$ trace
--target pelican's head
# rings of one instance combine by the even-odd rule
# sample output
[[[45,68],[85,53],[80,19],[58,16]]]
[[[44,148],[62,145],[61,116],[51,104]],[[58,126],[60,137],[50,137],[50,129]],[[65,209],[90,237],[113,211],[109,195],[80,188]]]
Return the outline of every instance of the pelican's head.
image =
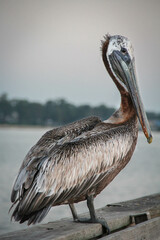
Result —
[[[152,137],[150,128],[143,105],[140,95],[137,83],[137,80],[135,66],[135,61],[133,48],[131,42],[125,37],[118,35],[114,35],[116,36],[107,36],[107,45],[105,53],[106,55],[105,57],[108,63],[108,68],[107,68],[110,74],[114,79],[116,83],[119,87],[120,91],[124,91],[128,93],[130,96],[134,107],[138,117],[144,133],[149,143],[153,142],[152,141]]]
[[[134,61],[135,63],[134,57],[134,53],[132,45],[130,41],[125,37],[118,35],[114,35],[116,36],[109,36],[109,42],[106,54],[107,59],[112,72],[118,82],[124,87],[125,91],[129,92],[125,81],[125,72],[129,66],[133,69],[134,67],[134,73],[135,71],[135,66]]]

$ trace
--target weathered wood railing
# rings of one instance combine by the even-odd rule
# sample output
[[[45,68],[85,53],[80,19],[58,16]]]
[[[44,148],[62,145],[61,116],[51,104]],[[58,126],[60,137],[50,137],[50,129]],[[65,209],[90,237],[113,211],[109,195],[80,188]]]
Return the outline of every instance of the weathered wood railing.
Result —
[[[58,221],[40,225],[30,228],[0,235],[0,239],[8,240],[6,239],[15,240],[30,240],[28,239],[37,240],[67,240],[76,239],[77,240],[84,239],[119,240],[143,240],[141,239],[150,240],[160,240],[160,193],[152,195],[133,200],[128,201],[115,204],[108,205],[103,208],[97,210],[97,215],[107,220],[109,227],[111,231],[111,234],[106,236],[103,232],[103,230],[100,224],[89,224],[75,223],[70,219],[63,219]]]

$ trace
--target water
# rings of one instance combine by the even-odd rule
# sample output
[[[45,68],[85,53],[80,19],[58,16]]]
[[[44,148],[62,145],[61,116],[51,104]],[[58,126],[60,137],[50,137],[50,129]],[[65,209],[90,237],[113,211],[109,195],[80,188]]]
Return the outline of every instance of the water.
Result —
[[[102,193],[95,199],[95,207],[98,208],[102,207],[110,203],[127,200],[155,193],[160,192],[160,133],[154,132],[153,134],[154,140],[152,144],[148,145],[146,139],[142,133],[139,134],[138,144],[131,161],[124,169]],[[26,224],[21,224],[14,222],[10,222],[10,215],[8,211],[11,205],[10,198],[11,189],[18,170],[24,157],[32,145],[39,139],[41,135],[48,130],[45,128],[0,128],[0,234],[11,231],[26,228]],[[44,223],[66,217],[71,217],[69,206],[60,206],[58,207],[53,207],[43,222]],[[79,213],[86,212],[87,208],[85,202],[76,205]]]

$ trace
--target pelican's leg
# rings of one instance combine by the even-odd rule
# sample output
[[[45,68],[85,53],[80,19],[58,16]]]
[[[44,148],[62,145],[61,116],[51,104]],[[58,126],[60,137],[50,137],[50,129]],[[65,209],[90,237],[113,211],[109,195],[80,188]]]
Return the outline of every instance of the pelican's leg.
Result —
[[[90,215],[90,219],[86,218],[79,218],[77,214],[76,210],[74,206],[74,204],[69,204],[73,217],[74,221],[84,223],[100,223],[108,234],[110,233],[110,232],[107,222],[103,219],[97,218],[95,211],[94,204],[94,199],[92,195],[88,196],[87,197],[87,205],[89,209]]]
[[[93,222],[95,222],[97,218],[96,215],[94,205],[94,200],[93,195],[89,195],[91,196],[87,196],[87,204],[90,214],[92,223]]]
[[[69,204],[72,214],[74,221],[78,221],[78,217],[77,212],[75,208],[74,204]]]
[[[87,196],[87,205],[89,209],[90,215],[91,217],[90,222],[95,223],[100,223],[103,227],[106,233],[107,232],[109,235],[110,231],[110,230],[106,221],[104,220],[106,219],[98,218],[97,217],[95,212],[94,203],[94,199],[93,195],[89,195],[91,196]]]

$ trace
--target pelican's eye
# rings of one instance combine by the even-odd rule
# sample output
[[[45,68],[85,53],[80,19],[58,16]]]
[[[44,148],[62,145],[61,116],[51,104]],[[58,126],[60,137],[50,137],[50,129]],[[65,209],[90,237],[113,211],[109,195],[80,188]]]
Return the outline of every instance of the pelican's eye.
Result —
[[[124,55],[125,54],[127,53],[127,49],[123,47],[122,46],[121,51]]]

